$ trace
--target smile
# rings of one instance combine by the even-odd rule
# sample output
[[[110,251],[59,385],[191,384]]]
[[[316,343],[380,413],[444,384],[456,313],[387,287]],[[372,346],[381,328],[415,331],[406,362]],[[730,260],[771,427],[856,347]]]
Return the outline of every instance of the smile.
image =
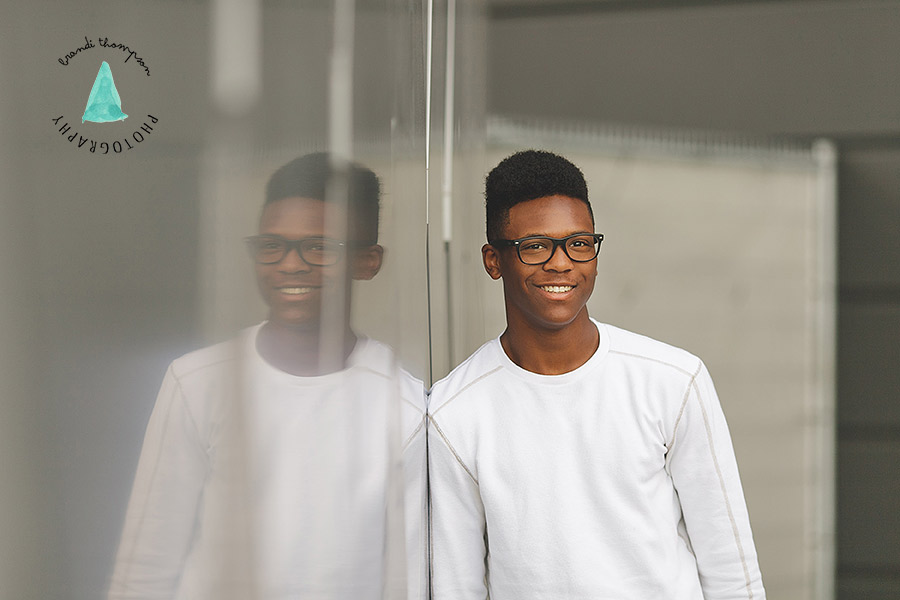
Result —
[[[568,292],[572,290],[574,286],[564,285],[549,285],[547,286],[540,286],[542,290],[543,290],[549,293],[554,293],[559,294]]]
[[[277,288],[279,292],[289,295],[299,295],[306,294],[312,292],[314,288],[310,287],[283,287],[281,288]]]

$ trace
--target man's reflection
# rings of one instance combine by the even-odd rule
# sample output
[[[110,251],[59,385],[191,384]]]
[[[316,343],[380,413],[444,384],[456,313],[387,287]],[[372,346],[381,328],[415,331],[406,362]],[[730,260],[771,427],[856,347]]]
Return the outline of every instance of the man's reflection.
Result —
[[[257,347],[261,355],[274,366],[291,374],[305,376],[318,375],[337,370],[355,347],[357,339],[349,327],[349,293],[343,294],[346,300],[341,318],[325,327],[322,318],[324,303],[349,290],[349,279],[368,280],[381,268],[383,249],[377,242],[379,184],[374,172],[357,167],[350,168],[346,177],[349,192],[346,203],[343,197],[327,204],[323,199],[329,196],[326,186],[332,180],[334,190],[340,186],[341,172],[328,179],[322,175],[330,173],[327,154],[306,156],[288,164],[275,173],[268,184],[266,203],[260,219],[259,234],[246,240],[256,263],[257,286],[269,307],[269,319],[258,334]],[[333,357],[323,356],[323,335],[338,336],[338,350]],[[332,232],[344,228],[348,234]],[[333,231],[326,232],[326,223]]]
[[[147,430],[110,589],[110,598],[300,598],[345,599],[405,597],[422,597],[424,545],[420,518],[424,505],[423,389],[420,383],[399,369],[389,347],[355,334],[350,327],[350,281],[371,279],[381,267],[383,250],[377,243],[379,184],[374,173],[354,163],[336,171],[326,153],[298,158],[275,172],[268,184],[258,234],[247,239],[260,292],[269,308],[268,320],[241,333],[236,340],[194,352],[174,361],[167,372]]]

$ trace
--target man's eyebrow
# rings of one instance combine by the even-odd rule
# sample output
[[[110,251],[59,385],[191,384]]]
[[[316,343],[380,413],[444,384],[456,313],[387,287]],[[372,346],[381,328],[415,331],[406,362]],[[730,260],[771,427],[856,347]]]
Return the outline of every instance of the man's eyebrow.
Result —
[[[297,241],[309,239],[323,239],[332,240],[336,238],[330,238],[327,236],[318,234],[314,235],[304,236],[300,238],[286,237],[282,235],[274,233],[261,233],[249,237],[264,238],[273,238],[286,241]]]
[[[568,233],[558,238],[543,232],[532,233],[528,233],[516,239],[520,239],[530,237],[544,237],[558,239],[572,235],[592,235],[595,233],[592,231],[573,231],[575,232]]]

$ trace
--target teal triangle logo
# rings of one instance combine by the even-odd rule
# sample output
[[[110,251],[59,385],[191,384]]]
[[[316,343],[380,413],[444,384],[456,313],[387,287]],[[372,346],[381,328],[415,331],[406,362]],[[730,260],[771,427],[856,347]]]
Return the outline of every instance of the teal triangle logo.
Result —
[[[113,122],[126,119],[128,115],[123,113],[121,107],[121,100],[116,88],[110,68],[107,62],[103,61],[96,77],[88,99],[82,122],[89,121],[99,123]]]

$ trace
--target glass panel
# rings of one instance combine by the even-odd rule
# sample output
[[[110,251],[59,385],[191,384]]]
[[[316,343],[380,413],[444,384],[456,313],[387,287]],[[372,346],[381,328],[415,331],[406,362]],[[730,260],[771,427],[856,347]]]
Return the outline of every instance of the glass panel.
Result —
[[[2,526],[22,542],[1,557],[0,595],[25,598],[170,597],[232,597],[425,598],[426,591],[424,385],[432,376],[428,330],[428,211],[436,180],[427,169],[442,132],[445,48],[431,57],[426,48],[445,31],[447,7],[406,0],[158,2],[3,3],[0,17],[3,76],[14,82],[0,97],[0,223],[3,230],[0,280],[8,291],[0,304],[2,331]],[[342,250],[335,264],[318,265],[309,241],[297,244],[277,263],[256,264],[242,239],[263,233],[296,241],[328,236]],[[39,31],[40,51],[20,53]],[[370,169],[379,182],[380,194],[372,194]]]

